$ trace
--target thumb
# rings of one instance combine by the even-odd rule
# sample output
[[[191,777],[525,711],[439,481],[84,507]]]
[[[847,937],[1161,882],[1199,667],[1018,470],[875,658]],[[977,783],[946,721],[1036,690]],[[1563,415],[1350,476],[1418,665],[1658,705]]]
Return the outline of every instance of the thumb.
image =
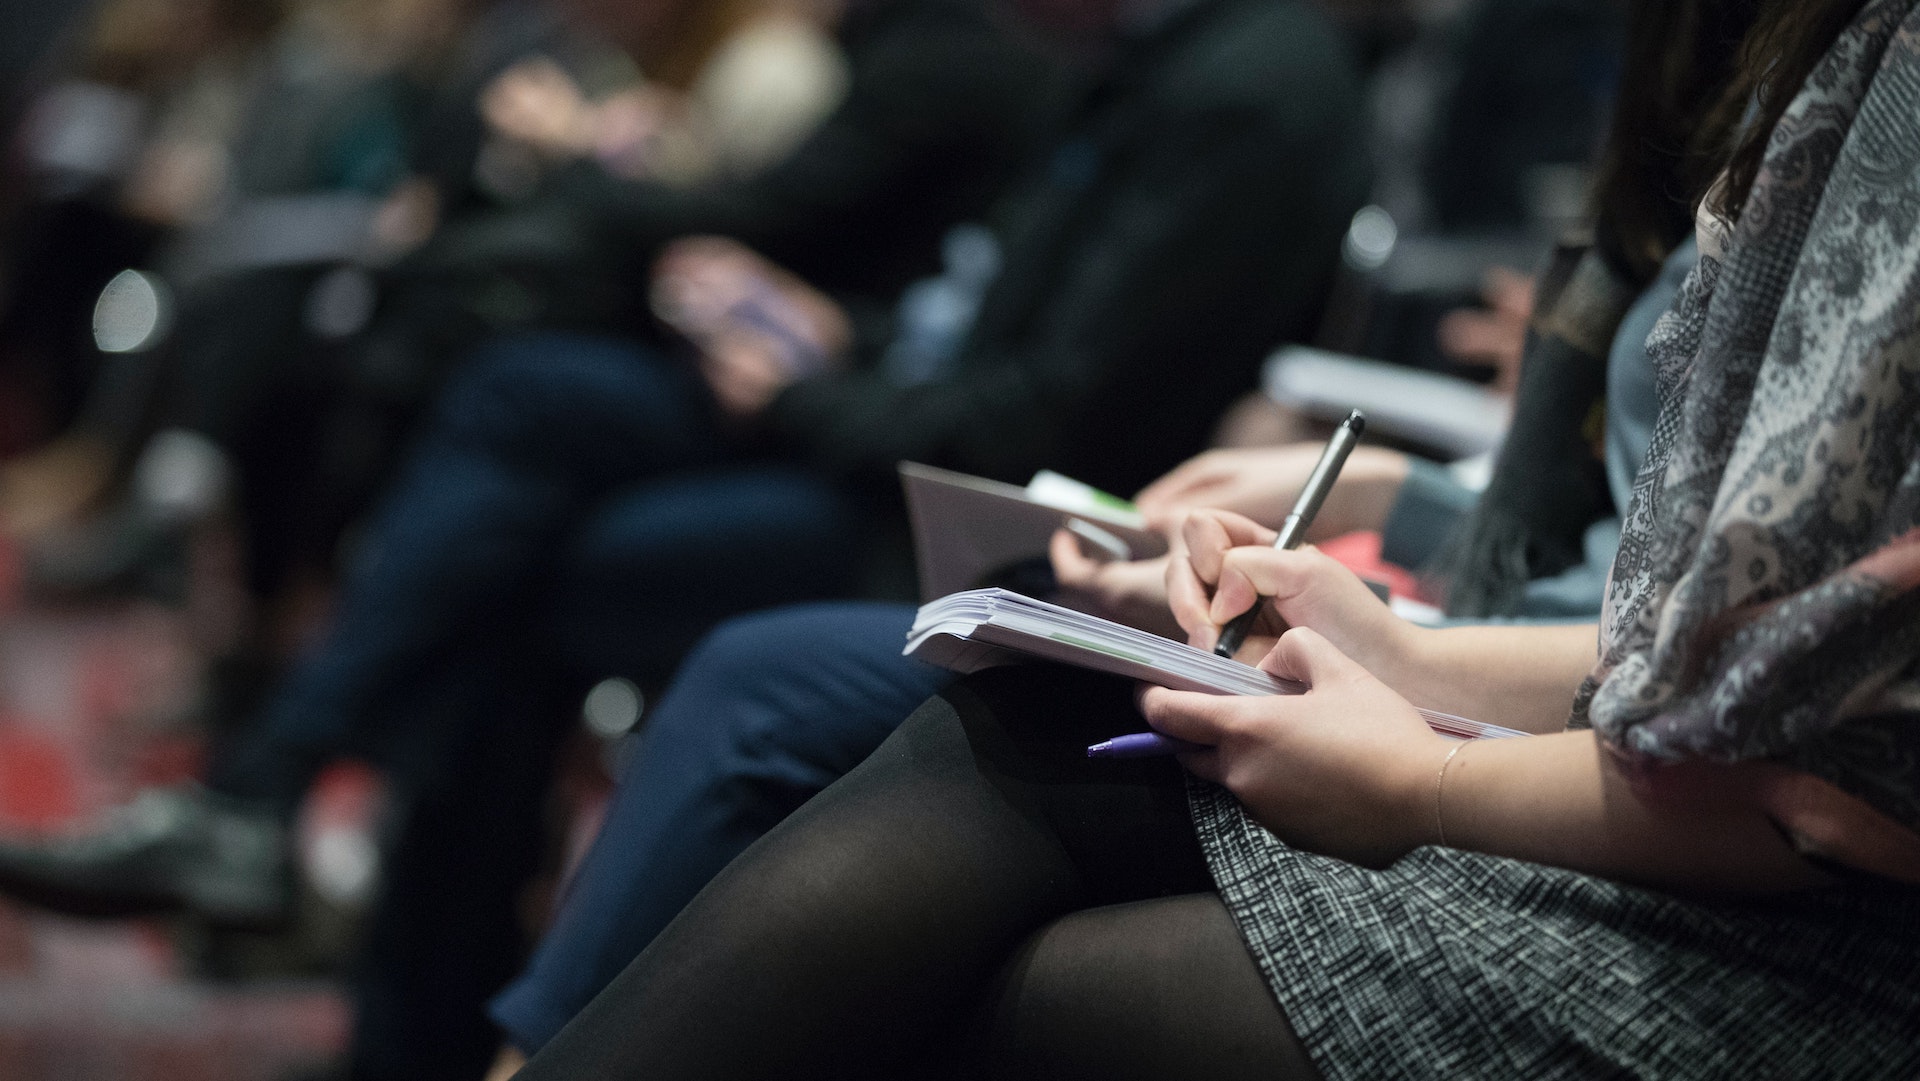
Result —
[[[1320,634],[1307,627],[1295,626],[1283,633],[1272,649],[1258,664],[1259,669],[1277,677],[1303,683],[1310,689],[1364,673],[1363,669]]]

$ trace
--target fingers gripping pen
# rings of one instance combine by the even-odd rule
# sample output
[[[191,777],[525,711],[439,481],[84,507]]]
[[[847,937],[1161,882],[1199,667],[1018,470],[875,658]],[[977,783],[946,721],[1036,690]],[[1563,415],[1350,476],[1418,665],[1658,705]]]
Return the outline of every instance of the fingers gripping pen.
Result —
[[[1357,409],[1350,412],[1336,429],[1304,485],[1292,510],[1281,525],[1273,544],[1276,549],[1291,550],[1300,544],[1365,427],[1365,416]],[[1242,644],[1256,617],[1259,605],[1257,599],[1254,605],[1228,622],[1222,629],[1213,652],[1219,656],[1231,658]]]

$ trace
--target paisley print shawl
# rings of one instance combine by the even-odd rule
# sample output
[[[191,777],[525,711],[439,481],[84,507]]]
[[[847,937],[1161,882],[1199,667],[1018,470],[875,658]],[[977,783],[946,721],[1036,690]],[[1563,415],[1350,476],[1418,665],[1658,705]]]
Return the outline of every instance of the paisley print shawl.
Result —
[[[1591,724],[1613,747],[1642,762],[1773,760],[1830,783],[1910,828],[1920,828],[1920,396],[1920,13],[1914,0],[1873,0],[1840,37],[1775,128],[1744,212],[1727,236],[1709,238],[1700,265],[1649,341],[1663,403],[1645,466],[1636,483],[1602,618],[1600,661],[1575,702],[1573,724]]]

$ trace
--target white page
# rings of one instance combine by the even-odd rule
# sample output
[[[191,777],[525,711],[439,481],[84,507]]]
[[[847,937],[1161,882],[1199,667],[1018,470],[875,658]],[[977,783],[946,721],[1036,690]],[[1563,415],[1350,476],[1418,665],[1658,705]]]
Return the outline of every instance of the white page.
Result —
[[[1176,689],[1236,695],[1296,694],[1306,690],[1300,683],[1276,678],[1256,668],[1144,631],[1002,589],[992,588],[959,592],[921,606],[903,653],[963,673],[1026,659],[1054,661]],[[1443,734],[1471,738],[1503,738],[1526,733],[1421,709],[1430,726]]]

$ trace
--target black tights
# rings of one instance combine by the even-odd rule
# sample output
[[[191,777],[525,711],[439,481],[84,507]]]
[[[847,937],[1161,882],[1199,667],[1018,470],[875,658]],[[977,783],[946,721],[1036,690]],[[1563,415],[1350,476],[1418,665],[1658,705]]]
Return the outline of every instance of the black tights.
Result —
[[[867,761],[734,861],[600,996],[535,1058],[521,1078],[826,1078],[975,1076],[1001,1078],[1315,1077],[1212,886],[1190,826],[1178,766],[1169,760],[1089,762],[1086,745],[1141,726],[1124,683],[1051,669],[1022,669],[976,676],[926,704]]]

